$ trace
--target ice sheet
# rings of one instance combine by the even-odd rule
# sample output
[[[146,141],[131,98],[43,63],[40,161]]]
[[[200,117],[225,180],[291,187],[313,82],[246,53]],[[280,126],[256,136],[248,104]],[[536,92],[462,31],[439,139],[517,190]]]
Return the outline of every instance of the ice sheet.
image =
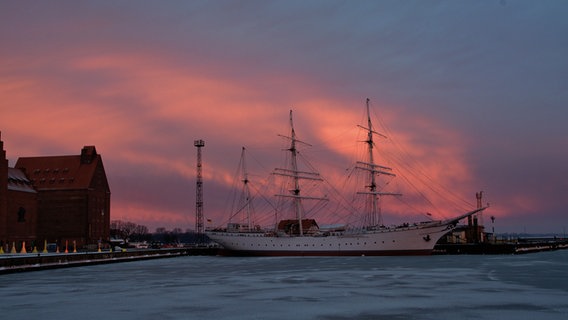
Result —
[[[2,306],[2,319],[105,319],[395,319],[565,319],[568,315],[568,278],[565,274],[568,266],[568,250],[511,256],[354,257],[306,258],[237,258],[196,256],[133,262],[14,274],[0,275],[0,299]]]

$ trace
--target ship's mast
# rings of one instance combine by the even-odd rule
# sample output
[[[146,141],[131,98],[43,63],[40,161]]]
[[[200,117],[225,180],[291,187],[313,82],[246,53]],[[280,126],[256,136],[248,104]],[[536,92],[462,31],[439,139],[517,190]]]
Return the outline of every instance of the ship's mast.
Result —
[[[373,171],[370,171],[370,184],[368,187],[370,192],[371,204],[370,221],[371,225],[382,224],[382,217],[378,209],[378,197],[374,195],[376,192],[376,176]],[[369,104],[369,100],[367,97],[366,102],[366,107],[368,127],[367,138],[366,142],[368,146],[368,156],[369,162],[372,166],[374,165],[373,146],[374,148],[372,124],[370,115]]]
[[[237,217],[238,228],[240,229],[242,223],[242,227],[248,232],[252,231],[252,219],[254,211],[253,205],[253,201],[250,190],[248,174],[246,163],[246,148],[242,147],[241,155],[237,173],[238,177],[242,183],[242,187],[239,194],[235,196],[232,209],[233,214],[229,217],[229,224],[233,224],[232,218]],[[247,221],[245,226],[243,221]]]
[[[245,159],[245,147],[242,147],[241,162],[242,166],[242,170],[243,178],[242,176],[243,188],[243,194],[245,206],[247,226],[249,232],[252,230],[251,219],[251,214],[252,208],[250,190],[248,183],[249,183],[248,176]]]
[[[293,199],[293,205],[295,216],[299,224],[299,234],[302,235],[304,234],[302,222],[303,217],[302,210],[302,199],[321,200],[327,200],[327,198],[301,196],[300,180],[315,180],[322,181],[319,174],[315,172],[311,172],[299,171],[298,168],[297,156],[298,152],[296,147],[297,143],[301,143],[310,146],[310,145],[297,139],[296,136],[293,123],[292,110],[290,110],[290,120],[291,132],[289,137],[284,137],[290,140],[290,147],[286,150],[291,153],[291,158],[290,169],[282,169],[276,168],[274,174],[287,177],[291,177],[293,181],[293,188],[290,192],[290,194],[278,194],[275,196],[285,197],[289,197]]]
[[[391,168],[375,164],[374,159],[374,142],[373,137],[375,134],[385,138],[387,137],[375,131],[374,131],[371,119],[369,103],[370,99],[367,98],[366,103],[367,127],[359,126],[367,131],[367,140],[363,141],[367,144],[368,158],[368,162],[357,162],[357,168],[364,170],[368,172],[368,179],[369,183],[366,187],[369,191],[359,192],[357,193],[367,195],[367,205],[369,209],[367,222],[369,226],[378,226],[382,225],[382,217],[379,204],[379,196],[388,195],[393,195],[397,196],[402,195],[397,193],[390,193],[378,192],[376,180],[377,175],[380,174],[391,176],[395,176]]]
[[[301,208],[300,189],[297,161],[296,137],[293,123],[292,110],[290,110],[290,116],[291,138],[291,145],[289,150],[291,153],[291,168],[294,175],[294,188],[292,192],[294,196],[293,200],[294,204],[294,211],[297,218],[299,222],[299,229],[300,235],[303,235],[302,216]]]

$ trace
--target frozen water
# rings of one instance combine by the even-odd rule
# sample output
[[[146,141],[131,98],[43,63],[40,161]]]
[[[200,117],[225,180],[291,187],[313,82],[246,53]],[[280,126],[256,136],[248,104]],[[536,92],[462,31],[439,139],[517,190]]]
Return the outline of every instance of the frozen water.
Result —
[[[0,298],[2,319],[123,319],[406,319],[568,319],[568,250],[523,255],[394,257],[264,258],[239,258],[194,256],[2,275],[0,279]]]

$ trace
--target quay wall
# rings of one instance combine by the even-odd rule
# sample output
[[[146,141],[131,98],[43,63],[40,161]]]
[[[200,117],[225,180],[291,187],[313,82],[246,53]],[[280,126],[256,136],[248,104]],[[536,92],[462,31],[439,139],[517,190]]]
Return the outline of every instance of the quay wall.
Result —
[[[519,241],[504,243],[477,243],[455,244],[437,244],[434,248],[433,254],[521,254],[564,249],[568,249],[568,240],[564,239],[550,239],[552,240],[530,241]]]
[[[35,271],[51,269],[83,266],[101,264],[124,262],[142,260],[162,258],[169,258],[192,255],[217,255],[217,248],[172,248],[170,249],[144,249],[112,252],[108,251],[98,252],[56,253],[36,253],[14,254],[6,254],[0,255],[0,274],[30,271]]]

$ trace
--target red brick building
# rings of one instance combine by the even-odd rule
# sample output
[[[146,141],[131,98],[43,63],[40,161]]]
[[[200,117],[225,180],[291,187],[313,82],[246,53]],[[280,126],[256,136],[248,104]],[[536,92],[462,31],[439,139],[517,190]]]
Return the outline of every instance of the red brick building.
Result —
[[[66,242],[71,246],[74,241],[79,248],[90,244],[94,249],[101,240],[104,244],[110,238],[110,191],[101,156],[97,152],[94,146],[85,146],[79,155],[34,157],[23,157],[18,159],[15,168],[8,168],[8,163],[1,139],[0,140],[0,243],[7,244],[25,242],[29,246],[33,240],[40,249],[44,242],[59,244],[62,249]]]

